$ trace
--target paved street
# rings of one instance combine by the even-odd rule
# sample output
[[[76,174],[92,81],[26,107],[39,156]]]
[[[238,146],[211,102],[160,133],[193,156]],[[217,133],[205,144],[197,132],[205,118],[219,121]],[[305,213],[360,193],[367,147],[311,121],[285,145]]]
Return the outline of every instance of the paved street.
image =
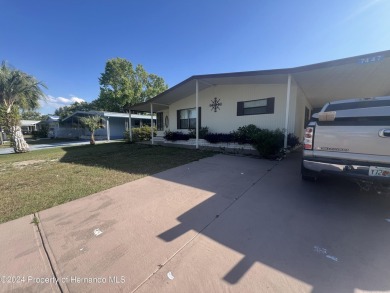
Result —
[[[67,147],[85,145],[89,144],[89,141],[84,140],[82,141],[72,141],[56,142],[52,142],[48,139],[49,140],[42,140],[42,144],[31,144],[29,145],[30,149],[30,151],[40,150],[44,149],[60,147]],[[9,154],[14,153],[13,148],[0,148],[0,155],[5,154]],[[97,144],[102,143],[107,143],[107,141],[103,140],[105,141],[96,141]],[[113,140],[109,142],[113,142],[116,140]]]

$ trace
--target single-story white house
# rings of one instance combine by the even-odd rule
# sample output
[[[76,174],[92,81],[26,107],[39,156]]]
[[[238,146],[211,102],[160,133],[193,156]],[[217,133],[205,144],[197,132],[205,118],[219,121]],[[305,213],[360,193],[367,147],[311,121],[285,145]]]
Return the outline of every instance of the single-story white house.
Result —
[[[229,133],[244,125],[253,124],[261,128],[287,130],[288,133],[293,133],[302,140],[305,126],[312,114],[326,103],[332,101],[350,98],[360,98],[390,95],[390,51],[383,51],[349,58],[292,68],[216,74],[196,75],[185,80],[153,98],[145,102],[132,106],[131,111],[143,111],[157,114],[157,122],[158,136],[163,136],[165,130],[186,132],[192,129],[196,129],[196,148],[198,148],[198,135],[199,127],[207,126],[210,132],[219,133]]]
[[[102,117],[102,122],[105,127],[95,131],[95,135],[96,139],[121,139],[124,137],[124,133],[129,127],[129,122],[130,120],[129,113],[121,113],[101,111],[90,111],[86,112],[82,111],[78,111],[62,120],[59,127],[56,131],[54,136],[62,138],[89,138],[90,132],[81,125],[80,118],[82,117],[98,115],[98,116]],[[151,125],[151,115],[145,115],[131,114],[131,127],[139,127],[143,125]],[[153,117],[155,125],[155,117]]]

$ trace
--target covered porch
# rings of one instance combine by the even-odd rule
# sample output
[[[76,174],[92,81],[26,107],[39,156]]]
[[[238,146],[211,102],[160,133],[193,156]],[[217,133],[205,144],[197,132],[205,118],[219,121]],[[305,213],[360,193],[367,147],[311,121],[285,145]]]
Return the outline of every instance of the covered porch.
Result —
[[[123,139],[125,131],[128,131],[130,123],[132,128],[136,128],[145,125],[151,125],[156,118],[146,115],[142,115],[132,114],[131,116],[127,113],[122,113],[99,111],[90,111],[86,112],[82,111],[77,111],[61,121],[60,126],[56,131],[55,136],[58,137],[84,139],[89,139],[90,133],[81,123],[80,118],[84,117],[97,116],[101,117],[101,128],[95,131],[95,136],[97,140],[105,140],[109,141],[112,139]]]

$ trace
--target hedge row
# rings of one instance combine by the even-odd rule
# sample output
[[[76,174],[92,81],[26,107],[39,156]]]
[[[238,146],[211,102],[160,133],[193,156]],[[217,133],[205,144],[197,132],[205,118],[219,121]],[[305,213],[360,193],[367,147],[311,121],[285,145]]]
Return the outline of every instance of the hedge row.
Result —
[[[272,158],[280,155],[283,150],[285,133],[278,129],[275,130],[261,129],[252,124],[238,128],[237,130],[230,133],[209,133],[208,128],[204,127],[199,130],[199,137],[211,143],[229,143],[250,144],[258,151],[261,156],[268,158]],[[166,131],[164,138],[169,141],[184,140],[188,140],[195,137],[195,131],[191,130],[188,135],[181,132],[176,132]],[[290,132],[287,137],[287,145],[292,148],[299,144],[299,138]]]
[[[151,140],[151,127],[146,125],[138,128],[132,128],[132,141],[134,142],[147,141]],[[128,142],[130,142],[130,134],[128,130],[124,133],[125,140]],[[156,129],[154,126],[154,136],[156,136],[157,132],[156,133]]]

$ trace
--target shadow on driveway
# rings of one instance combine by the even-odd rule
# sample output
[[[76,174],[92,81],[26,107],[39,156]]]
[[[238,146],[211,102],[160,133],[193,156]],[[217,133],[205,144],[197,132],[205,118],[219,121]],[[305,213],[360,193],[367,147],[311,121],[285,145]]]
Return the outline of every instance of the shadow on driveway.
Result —
[[[311,285],[314,292],[352,292],[356,289],[367,290],[390,290],[390,255],[389,251],[390,235],[390,223],[385,219],[390,217],[390,209],[389,198],[372,193],[360,192],[355,184],[334,178],[324,178],[316,183],[301,182],[300,173],[300,154],[294,154],[276,166],[248,190],[240,194],[241,198],[230,198],[232,202],[226,209],[215,215],[214,222],[199,229],[199,215],[205,215],[210,208],[215,206],[224,193],[208,186],[204,182],[177,176],[175,182],[209,190],[217,194],[177,218],[181,223],[157,236],[168,242],[191,230],[195,230],[215,241],[245,256],[222,278],[233,286],[250,270],[254,263],[259,262]],[[253,282],[261,282],[262,278],[258,276]],[[231,186],[227,186],[228,189],[234,188],[234,179]]]
[[[108,252],[103,261],[90,259],[67,247],[61,263],[64,272],[75,270],[88,259],[92,268],[84,268],[84,272],[99,273],[109,269],[114,271],[131,263],[126,269],[132,273],[132,284],[126,284],[128,291],[139,287],[143,292],[160,291],[177,292],[217,290],[257,291],[309,291],[303,287],[289,288],[293,281],[275,279],[277,272],[306,284],[315,292],[352,292],[356,289],[381,291],[390,290],[390,255],[389,251],[390,207],[389,198],[371,193],[360,192],[356,185],[339,179],[325,178],[314,184],[300,181],[300,154],[291,154],[286,160],[278,162],[247,158],[219,155],[163,172],[73,203],[41,213],[43,226],[49,232],[48,241],[55,241],[55,227],[65,224],[74,229],[65,234],[69,246],[91,247],[99,240],[100,250]],[[113,156],[99,157],[94,160],[85,160],[73,155],[71,148],[62,161],[88,165],[109,166],[125,172],[130,170],[128,163],[115,162],[115,148],[113,144]],[[101,218],[108,223],[103,229],[108,231],[99,239],[95,239],[90,232],[96,225],[96,218]],[[170,284],[163,274],[169,269],[185,272]],[[145,164],[136,172],[153,172]],[[165,148],[153,148],[157,151],[149,156],[155,156]],[[144,153],[143,162],[148,162],[149,158]],[[97,209],[92,207],[105,200]],[[120,251],[113,259],[110,255],[116,252]],[[62,240],[58,240],[57,246],[62,245]],[[135,267],[136,262],[144,271]],[[233,255],[241,255],[237,261]],[[261,287],[265,284],[273,287]],[[129,157],[137,155],[129,153]]]

